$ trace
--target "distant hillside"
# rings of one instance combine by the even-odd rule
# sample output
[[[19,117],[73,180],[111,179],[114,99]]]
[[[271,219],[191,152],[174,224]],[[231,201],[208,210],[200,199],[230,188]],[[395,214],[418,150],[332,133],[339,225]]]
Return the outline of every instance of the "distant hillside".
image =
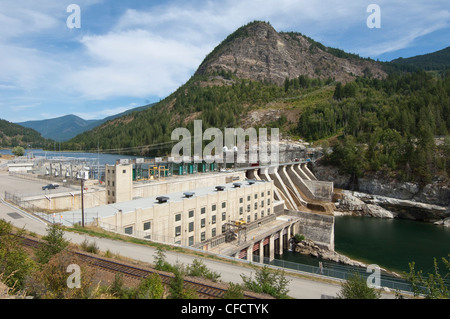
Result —
[[[32,129],[28,128],[0,119],[0,147],[7,148],[18,146],[22,146],[25,148],[29,146],[35,148],[46,147],[52,143],[52,142],[42,137],[40,133]]]
[[[92,126],[97,124],[99,120],[92,120],[88,121],[81,118],[75,115],[68,115],[60,117],[51,119],[31,121],[16,123],[25,127],[31,128],[41,133],[43,137],[49,138],[58,141],[65,141],[83,132],[92,128]]]
[[[439,51],[423,55],[416,56],[408,58],[399,58],[392,61],[392,63],[402,65],[410,66],[414,67],[418,69],[431,70],[443,70],[450,69],[450,47],[445,48]]]
[[[151,105],[142,106],[99,120],[85,120],[73,114],[51,119],[32,121],[17,123],[18,124],[25,127],[31,128],[39,132],[43,137],[63,142],[68,140],[86,131],[88,131],[106,122],[115,118],[124,116],[130,113],[143,110],[153,105],[152,103]]]

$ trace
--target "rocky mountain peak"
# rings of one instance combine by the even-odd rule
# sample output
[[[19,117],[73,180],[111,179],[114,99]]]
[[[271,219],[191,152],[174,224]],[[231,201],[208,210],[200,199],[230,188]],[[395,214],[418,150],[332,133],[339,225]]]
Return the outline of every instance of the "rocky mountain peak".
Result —
[[[254,21],[240,28],[229,36],[217,47],[210,53],[197,70],[196,74],[213,74],[219,72],[231,73],[240,78],[262,81],[267,81],[281,85],[287,78],[291,79],[303,75],[316,78],[333,78],[344,83],[352,80],[357,76],[370,75],[381,79],[387,75],[382,69],[381,65],[374,61],[360,58],[355,55],[347,54],[340,50],[328,48],[317,42],[298,33],[278,33],[269,23]]]

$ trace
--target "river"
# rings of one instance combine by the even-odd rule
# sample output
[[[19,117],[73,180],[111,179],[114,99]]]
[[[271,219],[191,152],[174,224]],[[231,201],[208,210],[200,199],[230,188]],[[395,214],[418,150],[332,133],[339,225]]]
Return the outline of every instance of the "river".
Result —
[[[450,252],[450,229],[446,227],[410,220],[373,218],[369,217],[341,216],[335,218],[335,251],[352,259],[360,261],[366,264],[374,264],[391,271],[401,274],[409,271],[409,262],[415,261],[415,270],[422,270],[426,274],[433,271],[433,258],[437,259],[442,267],[441,257],[447,257]],[[319,261],[317,258],[302,255],[286,250],[283,255],[276,257],[284,260],[317,266]],[[322,261],[330,265],[334,263]]]

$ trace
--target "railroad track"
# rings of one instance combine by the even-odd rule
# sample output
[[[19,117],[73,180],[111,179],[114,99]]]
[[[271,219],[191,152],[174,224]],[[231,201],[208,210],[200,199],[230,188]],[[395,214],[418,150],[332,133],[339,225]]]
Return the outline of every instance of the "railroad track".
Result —
[[[174,274],[155,270],[151,270],[138,267],[96,256],[91,255],[83,252],[73,251],[76,256],[90,265],[110,272],[123,274],[132,278],[140,280],[154,273],[158,274],[165,285],[169,285],[174,277]],[[194,278],[184,278],[184,287],[196,291],[199,296],[206,299],[219,299],[223,297],[227,289],[218,285],[214,285],[214,283],[208,283],[208,284]],[[40,242],[30,238],[23,237],[23,244],[26,246],[35,248],[39,247]],[[251,292],[244,292],[244,299],[264,299],[264,297]]]

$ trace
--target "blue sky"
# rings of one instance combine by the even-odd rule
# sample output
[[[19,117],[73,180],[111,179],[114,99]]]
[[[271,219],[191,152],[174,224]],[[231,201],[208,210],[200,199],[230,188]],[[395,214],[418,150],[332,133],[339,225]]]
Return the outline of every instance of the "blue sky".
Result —
[[[208,53],[235,29],[254,20],[269,21],[277,31],[297,31],[329,46],[383,61],[433,52],[450,46],[450,2],[446,0],[421,1],[355,0],[346,1],[326,0],[275,0],[170,1],[68,0],[0,0],[0,118],[13,122],[53,118],[69,114],[75,114],[85,119],[98,119],[163,99],[188,80]],[[369,4],[377,4],[380,9],[381,28],[368,28],[367,20],[371,13],[366,11]],[[66,12],[70,3],[80,6],[81,28],[69,28],[66,21],[73,12]]]

